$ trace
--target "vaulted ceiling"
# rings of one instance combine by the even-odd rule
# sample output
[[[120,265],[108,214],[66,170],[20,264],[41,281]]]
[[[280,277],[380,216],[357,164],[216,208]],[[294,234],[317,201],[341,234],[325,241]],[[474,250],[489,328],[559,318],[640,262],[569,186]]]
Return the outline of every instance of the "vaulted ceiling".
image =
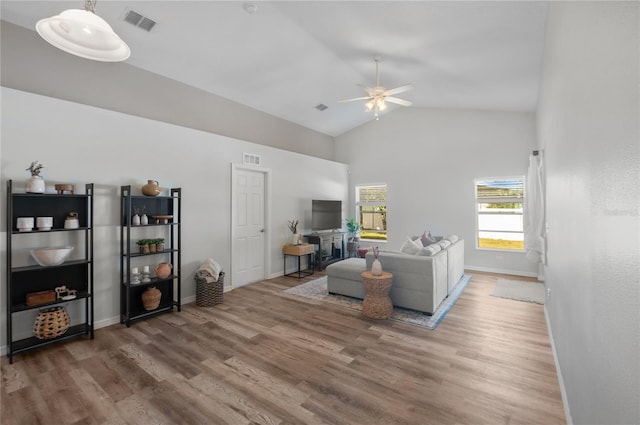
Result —
[[[546,14],[546,2],[528,1],[289,1],[103,1],[97,1],[97,12],[132,49],[129,64],[198,88],[335,137],[374,118],[361,102],[338,103],[343,99],[366,95],[359,85],[373,86],[375,82],[375,55],[381,55],[380,84],[389,88],[411,83],[415,89],[397,96],[413,102],[413,107],[466,108],[514,111],[535,111],[537,103]],[[0,5],[1,19],[32,29],[38,20],[70,8],[83,9],[84,1],[3,1]],[[155,21],[157,25],[149,32],[123,21],[129,9]],[[328,106],[323,112],[315,108],[319,103]]]

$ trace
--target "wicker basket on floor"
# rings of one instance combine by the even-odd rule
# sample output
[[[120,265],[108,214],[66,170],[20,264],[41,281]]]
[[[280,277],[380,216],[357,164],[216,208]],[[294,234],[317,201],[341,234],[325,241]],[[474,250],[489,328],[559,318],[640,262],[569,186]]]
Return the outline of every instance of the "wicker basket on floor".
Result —
[[[219,277],[217,282],[207,283],[205,279],[200,278],[196,278],[196,305],[205,307],[214,306],[223,302],[224,272],[220,272]]]
[[[70,325],[70,319],[66,308],[62,306],[59,306],[40,310],[36,318],[33,329],[36,338],[41,339],[50,339],[58,337],[66,333]]]

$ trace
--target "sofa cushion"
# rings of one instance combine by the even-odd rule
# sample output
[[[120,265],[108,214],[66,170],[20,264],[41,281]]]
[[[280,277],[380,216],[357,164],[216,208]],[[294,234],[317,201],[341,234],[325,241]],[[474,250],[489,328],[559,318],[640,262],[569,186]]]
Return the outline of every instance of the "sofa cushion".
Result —
[[[419,253],[419,252],[422,248],[422,244],[420,240],[421,239],[411,240],[411,238],[407,238],[405,242],[403,244],[400,251],[403,253],[411,255],[415,255]]]
[[[449,235],[444,238],[444,239],[449,240],[452,244],[458,241],[459,239],[460,238],[456,235]]]
[[[437,242],[437,243],[442,249],[446,249],[447,247],[451,245],[451,243],[450,241],[446,239],[443,239]]]
[[[441,248],[439,244],[434,243],[427,246],[423,247],[417,255],[428,256],[432,256],[441,251]]]
[[[351,258],[334,263],[326,267],[326,275],[340,278],[360,281],[362,272],[366,271],[366,260],[363,258]]]

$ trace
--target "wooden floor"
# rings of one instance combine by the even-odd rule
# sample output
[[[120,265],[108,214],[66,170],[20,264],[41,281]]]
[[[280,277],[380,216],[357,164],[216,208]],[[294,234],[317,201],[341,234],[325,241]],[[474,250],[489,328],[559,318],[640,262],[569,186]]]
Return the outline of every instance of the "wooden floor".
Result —
[[[79,340],[15,356],[13,364],[2,358],[1,424],[422,424],[563,424],[565,418],[542,306],[489,296],[499,275],[472,273],[473,279],[442,323],[433,331],[394,321],[369,320],[356,311],[280,294],[283,289],[301,283],[297,279],[284,277],[249,285],[225,294],[224,304],[204,309],[191,304],[183,307],[183,312],[166,314],[128,327],[117,325],[97,330],[95,340]]]

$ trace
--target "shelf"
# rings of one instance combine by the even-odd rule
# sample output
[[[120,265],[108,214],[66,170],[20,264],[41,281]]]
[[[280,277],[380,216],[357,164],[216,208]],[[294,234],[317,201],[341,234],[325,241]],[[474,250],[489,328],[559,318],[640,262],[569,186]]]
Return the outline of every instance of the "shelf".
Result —
[[[140,253],[138,252],[134,253],[132,252],[129,256],[133,258],[134,257],[141,257],[155,255],[167,254],[168,253],[177,252],[177,249],[166,249],[160,252],[148,253]],[[123,257],[127,257],[127,253],[123,253],[122,255]]]
[[[53,228],[47,231],[42,231],[35,229],[30,231],[26,231],[12,230],[12,234],[16,235],[29,234],[42,234],[58,232],[73,232],[89,230],[89,228],[87,227],[80,227],[78,228],[69,229],[61,228]]]
[[[7,180],[6,201],[6,298],[6,326],[7,356],[11,364],[15,354],[89,334],[93,339],[94,313],[93,283],[94,273],[94,241],[93,226],[94,204],[93,200],[94,184],[84,184],[84,194],[46,193],[13,193],[13,180]],[[56,338],[42,340],[34,337],[18,340],[13,339],[14,332],[23,332],[28,330],[29,323],[13,318],[16,314],[68,303],[77,301],[84,303],[85,309],[74,309],[69,312],[71,321],[78,324],[70,327],[64,335]],[[36,249],[46,245],[49,240],[49,246],[58,246],[71,245],[78,249],[82,258],[69,260],[55,266],[42,266],[35,264],[14,266],[14,260],[20,257],[20,264],[28,264],[24,256],[29,256],[28,249]],[[35,306],[26,306],[27,294],[51,290],[56,286],[62,285],[77,291],[76,297],[69,300],[60,300]],[[39,230],[35,227],[28,231],[20,231],[17,227],[17,220],[21,217],[52,217],[54,226],[49,230]],[[78,212],[78,227],[66,229],[64,224],[70,212]],[[19,251],[12,248],[13,243],[19,239],[21,243]],[[38,234],[37,238],[19,238],[18,235],[33,235]]]
[[[138,228],[156,227],[159,226],[177,226],[181,224],[177,222],[163,223],[151,223],[144,225],[131,225],[131,229]]]
[[[134,284],[127,282],[122,282],[122,283],[125,287],[134,288],[156,285],[162,282],[169,281],[176,279],[179,276],[171,275],[169,277],[162,279],[160,279],[156,277],[150,278],[152,280],[149,282],[142,282]]]
[[[181,188],[170,188],[169,195],[156,196],[132,195],[132,186],[121,186],[120,199],[120,312],[121,322],[128,327],[135,321],[172,311],[174,306],[180,312],[181,288],[181,228],[180,224],[181,214]],[[173,265],[172,274],[163,280],[153,276],[149,282],[131,283],[131,269],[144,261],[151,263],[159,260],[165,261]],[[159,252],[141,253],[136,243],[138,238],[132,236],[145,235],[135,229],[154,227],[148,234],[154,232],[163,237],[165,249]],[[144,309],[141,295],[150,287],[156,287],[162,294],[159,308],[149,312]],[[148,224],[133,225],[133,216],[144,214],[148,217]],[[173,216],[166,224],[161,217],[158,224],[153,216]]]
[[[40,193],[13,193],[12,196],[18,198],[26,197],[45,198],[87,198],[92,195],[82,194],[74,194]]]
[[[79,265],[86,264],[90,264],[92,261],[84,259],[82,260],[75,260],[67,261],[59,265],[55,266],[45,266],[35,265],[16,267],[11,268],[11,272],[14,273],[30,271],[36,271],[66,267]]]
[[[24,303],[17,304],[11,307],[11,312],[13,313],[17,312],[30,310],[44,308],[55,305],[60,304],[86,299],[91,297],[91,294],[85,291],[81,292],[78,292],[76,298],[69,300],[56,300],[55,302],[33,306],[28,306]]]
[[[14,354],[31,349],[36,347],[40,347],[66,340],[79,337],[83,335],[92,335],[92,330],[91,325],[87,323],[71,326],[66,333],[56,338],[43,340],[33,337],[15,341],[12,342],[12,353]]]
[[[160,306],[156,309],[151,311],[135,312],[131,312],[127,321],[131,322],[149,318],[163,313],[172,311],[176,304],[172,303],[169,305]],[[127,319],[122,319],[120,323],[126,323]]]

